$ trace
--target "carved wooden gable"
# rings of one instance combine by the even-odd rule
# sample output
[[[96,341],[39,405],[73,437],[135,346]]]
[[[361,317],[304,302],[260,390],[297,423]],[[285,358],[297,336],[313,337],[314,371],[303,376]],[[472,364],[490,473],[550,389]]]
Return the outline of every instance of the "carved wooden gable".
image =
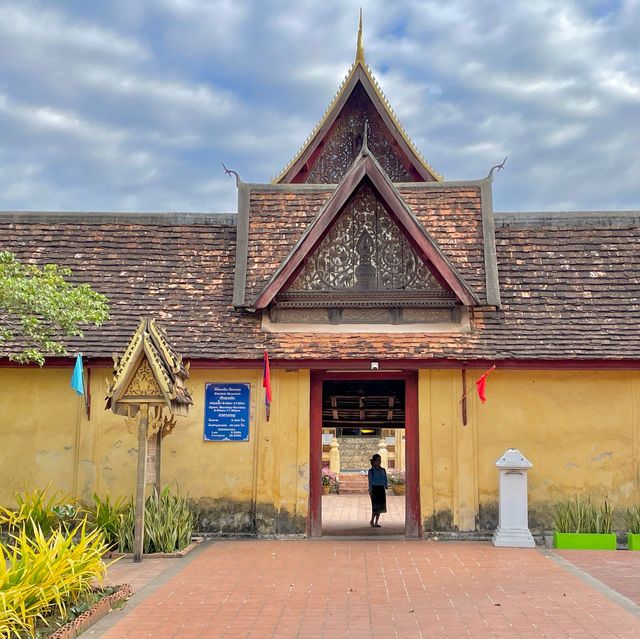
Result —
[[[411,292],[429,292],[431,297],[449,301],[454,300],[451,291],[445,291],[415,251],[389,214],[369,183],[364,181],[347,204],[314,253],[309,256],[304,267],[288,289],[279,297],[291,299],[295,297],[313,299],[316,294],[327,294],[335,302],[342,298],[346,301],[353,300],[353,294],[366,292],[368,299],[389,298],[390,293],[395,300],[411,299]]]
[[[121,395],[121,400],[127,400],[144,399],[149,400],[154,399],[163,400],[163,394],[147,359],[143,358],[128,385]]]
[[[269,309],[269,321],[277,323],[407,323],[455,323],[460,319],[462,307],[478,305],[478,298],[411,210],[368,147],[368,138],[364,136],[363,146],[337,188],[306,230],[291,252],[265,284],[253,303],[253,309]]]
[[[398,153],[392,136],[371,101],[361,83],[358,82],[324,141],[322,148],[305,180],[308,183],[337,183],[342,179],[362,148],[365,125],[367,129],[367,145],[391,180],[395,182],[412,182],[416,180]]]
[[[447,323],[459,321],[461,309],[455,294],[430,267],[414,248],[403,231],[392,217],[380,196],[369,181],[364,179],[344,205],[329,228],[313,250],[305,258],[289,284],[284,286],[276,296],[269,308],[269,320],[276,323],[361,324],[402,324]]]

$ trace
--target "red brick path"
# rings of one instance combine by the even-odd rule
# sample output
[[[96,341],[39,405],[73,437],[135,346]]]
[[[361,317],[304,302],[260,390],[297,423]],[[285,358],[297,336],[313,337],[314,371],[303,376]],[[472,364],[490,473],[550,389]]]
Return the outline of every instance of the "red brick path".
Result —
[[[173,576],[154,590],[146,588],[123,609],[96,625],[91,636],[115,639],[149,637],[162,638],[287,639],[355,638],[405,639],[435,637],[640,637],[640,619],[572,575],[536,549],[495,548],[487,543],[442,543],[422,541],[371,540],[353,541],[335,539],[312,541],[218,541],[185,558],[183,565],[173,564]]]
[[[368,493],[362,494],[335,495],[331,494],[322,496],[322,536],[368,536],[377,537],[391,535],[405,535],[405,496],[393,496],[388,490],[387,499],[387,513],[381,514],[380,521],[381,528],[371,528],[369,524],[371,516],[371,502]]]
[[[640,605],[640,552],[622,550],[616,551],[568,550],[554,550],[555,554],[563,558],[637,604]]]

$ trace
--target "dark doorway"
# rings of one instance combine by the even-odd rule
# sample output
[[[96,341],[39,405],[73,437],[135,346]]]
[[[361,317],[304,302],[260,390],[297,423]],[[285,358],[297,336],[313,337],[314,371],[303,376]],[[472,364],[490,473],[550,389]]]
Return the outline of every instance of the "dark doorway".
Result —
[[[323,432],[331,430],[338,437],[383,437],[383,431],[399,428],[404,429],[405,424],[404,395],[404,380],[327,380],[323,382],[322,417]]]
[[[345,536],[369,536],[405,535],[405,495],[396,495],[391,488],[386,491],[387,510],[382,516],[380,529],[372,530],[369,524],[371,515],[367,473],[372,455],[380,453],[389,477],[404,470],[405,381],[401,380],[323,380],[322,411],[322,479],[328,481],[338,480],[337,484],[324,486],[322,500],[322,535]]]
[[[417,413],[417,379],[415,373],[312,373],[311,386],[310,516],[309,523],[309,535],[335,534],[336,523],[341,516],[353,522],[353,533],[346,530],[344,520],[339,526],[340,534],[367,535],[371,533],[369,526],[370,508],[367,477],[370,457],[381,450],[389,473],[405,470],[407,480],[407,498],[389,494],[386,534],[404,534],[409,537],[418,537],[420,529],[418,494]],[[340,479],[340,493],[333,488],[330,494],[322,498],[322,476],[330,470],[330,464],[339,469]],[[323,524],[323,498],[327,507],[327,530]],[[343,514],[336,512],[336,508],[349,511]],[[353,494],[360,497],[346,499]],[[338,498],[339,493],[346,498]]]

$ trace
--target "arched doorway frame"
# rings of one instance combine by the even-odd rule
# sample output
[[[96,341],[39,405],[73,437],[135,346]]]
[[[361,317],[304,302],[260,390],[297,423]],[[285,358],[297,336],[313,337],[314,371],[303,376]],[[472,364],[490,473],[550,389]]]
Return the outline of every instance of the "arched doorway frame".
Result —
[[[405,537],[410,538],[421,538],[421,520],[419,490],[420,475],[419,460],[418,406],[418,380],[417,371],[379,372],[361,371],[338,372],[322,371],[312,371],[310,382],[310,433],[309,514],[307,528],[307,534],[311,537],[320,537],[322,533],[322,497],[321,493],[322,441],[322,394],[324,381],[349,380],[394,380],[401,379],[405,381],[405,428],[407,483],[405,507]]]

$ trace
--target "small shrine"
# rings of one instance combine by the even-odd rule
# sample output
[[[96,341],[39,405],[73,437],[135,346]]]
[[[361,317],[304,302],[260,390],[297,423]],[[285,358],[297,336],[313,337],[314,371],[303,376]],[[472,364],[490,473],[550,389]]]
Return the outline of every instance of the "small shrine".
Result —
[[[173,431],[176,424],[175,415],[187,416],[189,407],[193,403],[191,395],[185,384],[189,376],[188,367],[169,344],[166,332],[151,319],[142,319],[121,357],[114,355],[114,377],[112,383],[107,380],[107,409],[126,417],[127,427],[132,434],[138,432],[138,457],[136,491],[135,518],[134,561],[141,561],[143,545],[144,527],[145,490],[146,483],[154,484],[157,495],[161,495],[161,455],[163,438]]]

